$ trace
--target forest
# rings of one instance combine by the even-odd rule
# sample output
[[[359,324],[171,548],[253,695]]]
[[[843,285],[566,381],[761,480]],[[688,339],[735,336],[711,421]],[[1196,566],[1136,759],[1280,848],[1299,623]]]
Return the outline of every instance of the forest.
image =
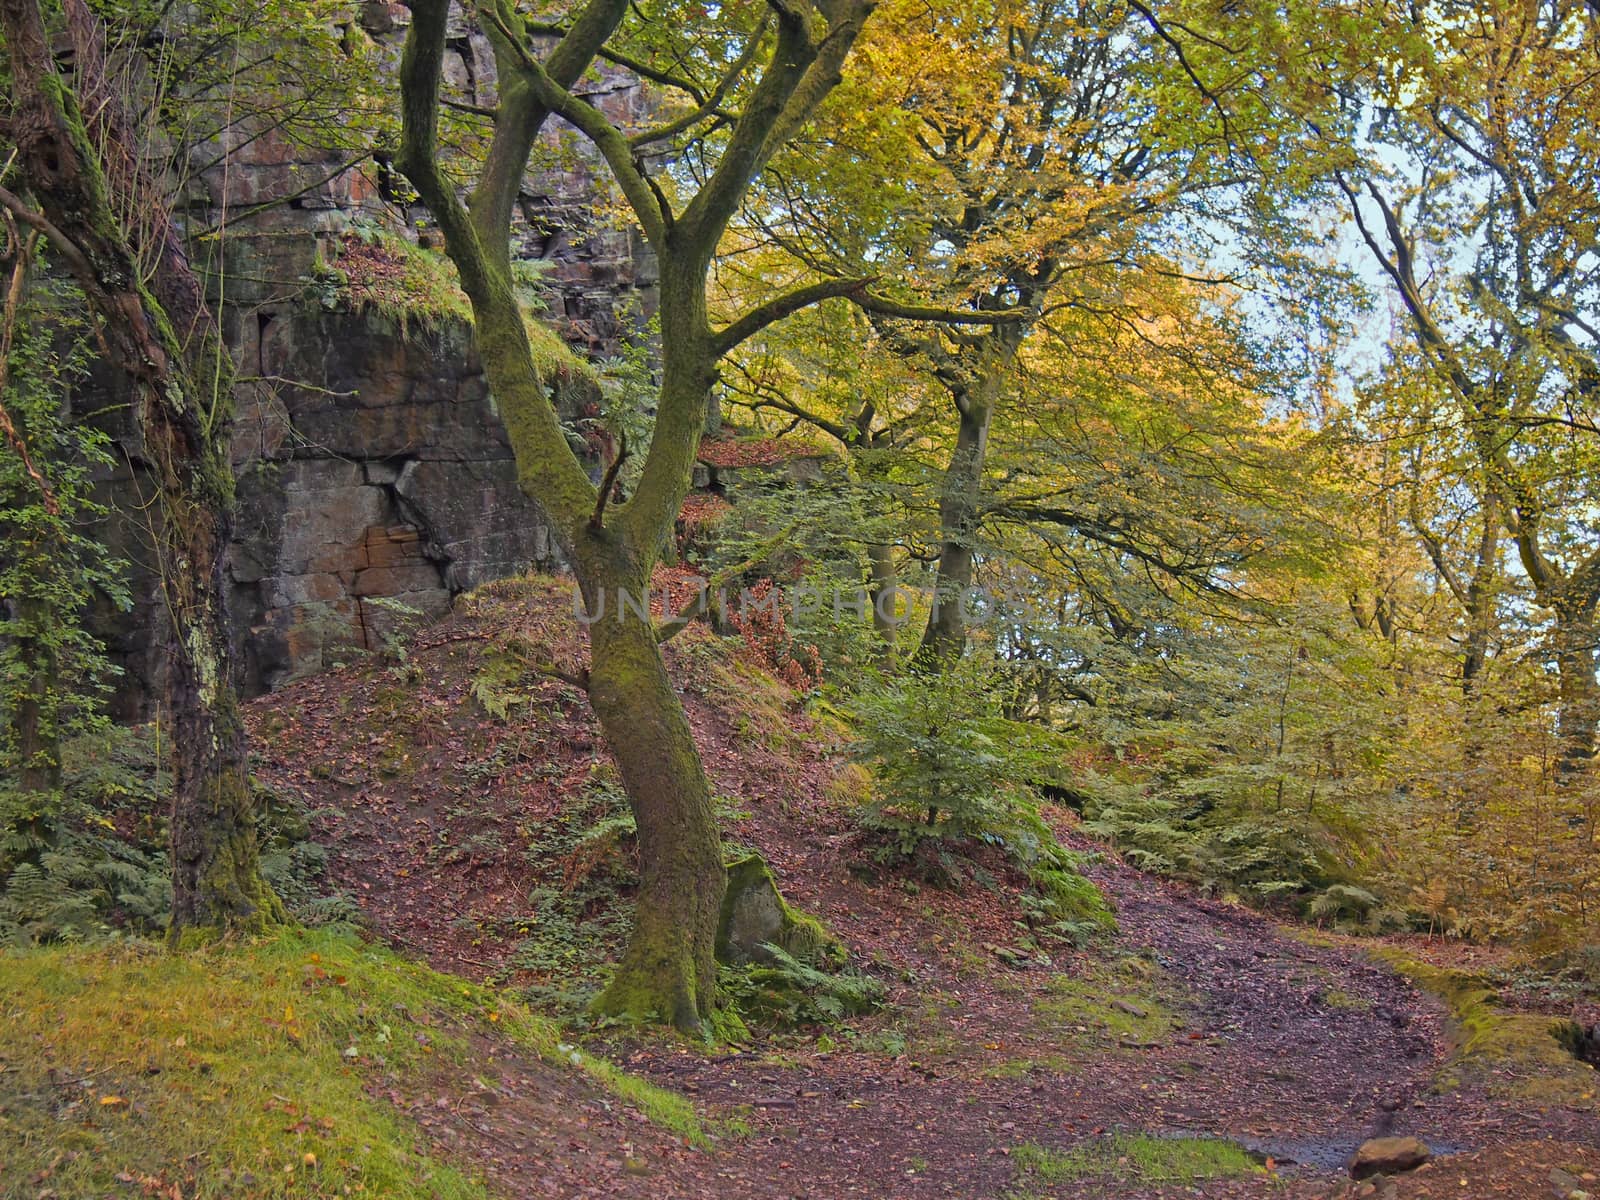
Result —
[[[0,1198],[533,1198],[1460,1198],[1600,1196],[1600,2],[1545,0],[0,0]]]

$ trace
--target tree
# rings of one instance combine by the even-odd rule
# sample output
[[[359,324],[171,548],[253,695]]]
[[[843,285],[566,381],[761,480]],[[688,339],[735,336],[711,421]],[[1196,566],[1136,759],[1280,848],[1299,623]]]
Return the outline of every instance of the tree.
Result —
[[[259,931],[282,918],[282,907],[261,876],[245,736],[235,692],[225,608],[227,554],[233,481],[227,446],[233,367],[160,195],[145,176],[123,100],[108,87],[102,28],[82,0],[66,0],[64,8],[77,79],[61,74],[38,0],[2,0],[0,12],[12,72],[7,131],[29,199],[0,186],[0,205],[48,241],[83,293],[105,357],[128,382],[143,454],[158,481],[161,508],[156,547],[163,595],[172,620],[168,702],[172,718],[175,781],[171,826],[174,898],[170,934],[176,943],[195,932]],[[133,232],[117,216],[134,210],[143,214],[141,227]],[[83,105],[79,90],[96,101]]]
[[[881,347],[913,364],[947,402],[933,603],[916,657],[927,669],[949,665],[966,647],[963,595],[973,586],[982,526],[998,513],[989,493],[996,422],[1024,388],[1024,347],[1039,339],[1067,340],[1051,324],[1075,312],[1101,316],[1108,326],[1160,320],[1164,302],[1140,311],[1154,279],[1225,278],[1198,260],[1195,247],[1231,237],[1230,253],[1259,260],[1284,242],[1286,204],[1313,172],[1302,162],[1293,170],[1272,171],[1301,150],[1268,82],[1280,48],[1274,16],[1260,28],[1234,14],[1083,0],[1027,4],[998,0],[983,4],[891,5],[865,47],[876,67],[834,100],[841,116],[828,141],[804,145],[778,163],[768,205],[753,207],[752,220],[769,241],[819,274],[860,274],[870,264],[882,277],[853,299],[869,315]],[[841,426],[854,447],[890,438],[904,415],[872,406]],[[1275,202],[1247,186],[1271,175],[1280,194]],[[815,408],[791,402],[791,411],[817,425]],[[1079,535],[1094,536],[1093,522],[1078,521]]]
[[[715,935],[724,884],[722,853],[707,783],[690,728],[664,667],[652,623],[624,600],[643,595],[687,489],[720,359],[742,341],[814,300],[860,287],[859,281],[836,281],[771,297],[718,329],[708,318],[707,275],[724,231],[755,178],[776,150],[796,135],[839,79],[842,65],[873,5],[872,0],[776,0],[765,7],[731,4],[712,16],[704,8],[589,0],[559,24],[526,20],[508,0],[496,0],[471,13],[495,49],[498,84],[491,139],[464,203],[439,154],[442,65],[450,19],[447,0],[416,0],[401,71],[403,138],[399,165],[437,221],[473,309],[476,342],[511,441],[523,489],[543,506],[591,614],[589,667],[581,678],[619,768],[638,827],[642,874],[634,930],[622,961],[597,1005],[600,1012],[666,1020],[683,1029],[699,1029],[716,1007]],[[514,202],[536,138],[552,113],[568,121],[593,143],[660,263],[661,365],[654,428],[634,492],[623,502],[614,497],[614,473],[631,447],[621,447],[597,489],[570,449],[532,354],[512,283],[509,230]],[[599,59],[621,65],[686,99],[688,109],[652,129],[625,131],[573,90]],[[678,170],[653,175],[649,157],[663,147],[677,153]],[[652,65],[652,45],[678,42],[677,67]],[[542,57],[534,50],[536,37],[555,40]]]
[[[1361,239],[1386,276],[1421,364],[1450,399],[1453,419],[1472,449],[1474,462],[1457,480],[1480,495],[1479,561],[1493,558],[1486,540],[1503,524],[1537,603],[1550,617],[1549,655],[1559,675],[1563,773],[1571,777],[1593,759],[1600,698],[1595,675],[1600,556],[1592,515],[1596,399],[1600,396],[1600,263],[1592,253],[1600,223],[1600,176],[1592,115],[1600,105],[1598,17],[1592,5],[1562,0],[1547,5],[1432,3],[1392,15],[1389,33],[1395,52],[1366,97],[1374,118],[1364,161],[1340,180]]]

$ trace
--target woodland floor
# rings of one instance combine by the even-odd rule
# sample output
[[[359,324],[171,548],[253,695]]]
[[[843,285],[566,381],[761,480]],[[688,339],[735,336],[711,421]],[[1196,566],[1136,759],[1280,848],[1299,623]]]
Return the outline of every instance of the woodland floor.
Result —
[[[1440,1157],[1378,1193],[1398,1197],[1548,1197],[1550,1168],[1600,1175],[1600,1113],[1593,1090],[1542,1091],[1511,1069],[1466,1072],[1440,1083],[1453,1046],[1442,1005],[1367,956],[1359,942],[1300,932],[1132,870],[1107,852],[1090,871],[1114,904],[1120,928],[1110,944],[1012,967],[993,952],[1019,938],[1015,897],[1004,885],[938,889],[860,869],[865,856],[844,808],[827,797],[833,768],[811,749],[816,731],[803,716],[766,714],[760,730],[727,693],[688,684],[684,696],[717,790],[739,799],[727,816],[729,839],[761,850],[792,901],[819,915],[891,990],[886,1012],[817,1034],[767,1034],[736,1054],[660,1040],[589,1036],[584,1045],[698,1102],[718,1136],[699,1149],[502,1045],[483,1042],[480,1061],[390,1098],[421,1122],[441,1153],[482,1171],[506,1197],[1243,1197],[1328,1197],[1372,1194],[1344,1177],[1343,1160],[1360,1141],[1382,1133],[1418,1134]],[[519,953],[542,866],[528,848],[591,776],[598,751],[585,707],[559,684],[530,685],[532,700],[506,721],[471,712],[469,682],[507,626],[479,621],[427,633],[403,672],[361,666],[303,681],[251,706],[263,778],[310,801],[315,836],[329,847],[331,881],[356,898],[373,930],[448,970],[516,988],[542,982]],[[1231,1178],[1162,1183],[1115,1159],[1088,1176],[1050,1179],[1027,1170],[1022,1146],[1060,1150],[1116,1132],[1231,1138],[1269,1163]],[[679,675],[706,666],[692,642],[671,647]]]

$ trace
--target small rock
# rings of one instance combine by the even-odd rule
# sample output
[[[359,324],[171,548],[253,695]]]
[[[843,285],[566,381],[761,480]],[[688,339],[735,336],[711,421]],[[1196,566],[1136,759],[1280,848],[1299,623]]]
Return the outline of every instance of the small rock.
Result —
[[[1369,1140],[1361,1145],[1350,1158],[1348,1165],[1350,1175],[1358,1181],[1377,1175],[1393,1175],[1413,1170],[1431,1159],[1431,1151],[1424,1143],[1414,1137],[1383,1137]]]

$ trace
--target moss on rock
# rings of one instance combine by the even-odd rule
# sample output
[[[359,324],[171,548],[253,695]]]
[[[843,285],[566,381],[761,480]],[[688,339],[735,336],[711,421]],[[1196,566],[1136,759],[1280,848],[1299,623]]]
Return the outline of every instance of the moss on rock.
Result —
[[[774,957],[766,947],[776,946],[795,959],[814,966],[842,966],[848,957],[843,945],[817,919],[790,906],[783,897],[771,869],[760,855],[753,853],[727,864],[727,884],[723,899],[716,943],[717,959],[734,966],[771,962]]]

